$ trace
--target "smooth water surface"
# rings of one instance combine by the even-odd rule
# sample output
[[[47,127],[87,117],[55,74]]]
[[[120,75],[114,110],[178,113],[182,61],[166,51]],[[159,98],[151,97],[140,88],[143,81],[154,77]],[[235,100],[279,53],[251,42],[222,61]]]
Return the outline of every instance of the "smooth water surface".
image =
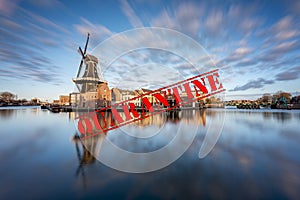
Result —
[[[167,167],[157,171],[141,174],[133,174],[116,171],[98,162],[84,147],[79,139],[73,138],[76,134],[73,113],[54,113],[35,107],[18,107],[14,108],[0,108],[0,199],[100,199],[300,199],[300,111],[264,110],[209,109],[202,111],[188,111],[167,115],[160,115],[119,130],[121,133],[108,132],[107,136],[122,148],[133,151],[151,151],[161,148],[165,143],[158,135],[154,136],[159,139],[148,142],[142,140],[138,144],[127,135],[122,133],[130,132],[135,134],[156,132],[161,130],[171,137],[180,125],[191,126],[198,126],[198,130],[195,140],[188,150],[176,161]],[[226,112],[226,118],[222,133],[216,145],[207,157],[199,159],[198,154],[208,126],[213,123],[218,123],[217,116],[222,112]]]

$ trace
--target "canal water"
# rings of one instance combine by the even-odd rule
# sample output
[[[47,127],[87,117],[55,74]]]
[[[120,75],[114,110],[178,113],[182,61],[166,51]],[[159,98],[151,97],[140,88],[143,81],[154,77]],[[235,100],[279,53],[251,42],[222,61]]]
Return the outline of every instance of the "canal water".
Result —
[[[35,107],[12,107],[10,108],[0,108],[0,199],[145,199],[300,199],[300,110],[248,110],[226,109],[209,109],[201,111],[187,111],[165,115],[158,115],[148,120],[142,121],[119,130],[120,132],[149,133],[161,130],[169,135],[174,134],[179,126],[193,127],[198,125],[197,134],[191,146],[181,157],[170,165],[162,169],[148,173],[136,174],[121,172],[110,168],[95,159],[76,136],[73,113],[54,113]],[[211,152],[204,159],[199,159],[198,154],[206,132],[211,123],[220,123],[217,116],[226,113],[224,126],[219,139]],[[154,141],[137,145],[122,135],[118,135],[113,132],[106,133],[108,137],[124,148],[139,152],[146,150],[140,146],[147,146],[146,151],[162,147]],[[118,159],[112,155],[112,159]]]

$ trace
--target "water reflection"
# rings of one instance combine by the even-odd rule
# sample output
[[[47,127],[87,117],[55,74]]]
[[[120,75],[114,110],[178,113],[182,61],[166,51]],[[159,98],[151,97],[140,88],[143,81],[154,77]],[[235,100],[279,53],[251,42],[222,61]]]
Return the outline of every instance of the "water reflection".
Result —
[[[15,110],[9,109],[0,109],[0,116],[2,119],[5,118],[9,118],[13,115],[14,111]]]
[[[26,113],[27,112],[31,112],[37,114],[38,114],[39,111],[40,113],[40,107],[38,106],[25,106],[27,107],[19,106],[11,106],[7,107],[0,107],[0,119],[8,119],[12,117],[12,116],[18,112],[22,112]]]
[[[76,177],[80,177],[78,176],[81,175],[82,182],[85,189],[87,187],[86,180],[85,171],[84,167],[87,165],[95,163],[95,159],[96,160],[92,153],[81,143],[80,137],[77,132],[74,134],[72,142],[76,143],[75,144],[75,147],[79,164],[77,169],[76,172]]]
[[[135,152],[145,152],[154,151],[166,145],[174,138],[177,133],[183,130],[187,133],[199,126],[205,127],[206,123],[206,110],[185,110],[183,111],[174,111],[156,114],[143,119],[107,132],[105,133],[110,141],[119,147],[123,149],[128,150]],[[98,122],[102,128],[104,128],[111,124],[116,124],[112,114],[110,112],[106,112],[97,115]],[[92,129],[92,133],[82,134],[85,143],[90,140],[94,143],[98,135],[102,135],[102,132],[93,123]],[[78,118],[78,116],[84,116],[93,122],[93,116],[87,115],[89,113],[79,113],[74,115],[74,119]],[[120,113],[121,116],[125,114]],[[89,138],[93,136],[93,139]],[[185,135],[188,137],[188,134]]]
[[[0,192],[0,199],[58,199],[62,198],[81,199],[150,199],[155,198],[164,199],[300,199],[300,138],[299,129],[300,111],[286,111],[270,110],[250,111],[215,109],[209,109],[201,111],[183,111],[163,114],[143,122],[129,125],[124,128],[97,135],[86,140],[80,140],[79,136],[74,134],[74,121],[75,113],[64,113],[54,114],[36,109],[22,109],[0,112],[1,137],[0,144]],[[162,136],[156,135],[152,137],[146,142],[142,139],[132,139],[125,131],[132,132],[139,134],[156,130],[163,130],[165,139],[171,139],[177,129],[182,126],[186,127],[185,135],[189,135],[190,127],[199,126],[196,138],[185,154],[169,166],[165,168],[154,172],[142,174],[129,174],[116,171],[97,161],[92,155],[106,153],[102,149],[104,138],[108,139],[121,148],[139,152],[145,152],[160,148],[166,144]],[[207,129],[212,122],[217,123],[221,112],[226,112],[226,120],[222,134],[212,152],[202,160],[197,157]],[[110,159],[123,159],[113,154],[109,154]],[[112,120],[108,112],[105,120]],[[25,193],[15,191],[27,191]]]
[[[273,113],[273,118],[276,118],[276,120],[282,123],[283,123],[290,120],[292,117],[291,113],[285,112],[280,112],[278,113]]]
[[[166,113],[167,119],[166,117],[167,121],[169,121],[176,124],[177,123],[179,123],[180,119],[179,115],[179,111],[170,111],[172,112],[168,112]]]
[[[160,127],[167,121],[168,122],[176,124],[180,122],[187,124],[191,124],[205,126],[206,124],[206,115],[215,115],[216,111],[198,110],[183,110],[181,111],[170,111],[161,113],[148,116],[140,120],[133,122],[133,124],[139,126],[144,127],[154,125]],[[102,114],[96,113],[98,118],[99,123],[113,124],[117,124],[110,112],[105,112]],[[69,119],[71,120],[75,120],[77,119],[81,116],[86,116],[87,118],[91,118],[95,114],[91,112],[70,112],[69,115]],[[121,113],[119,113],[121,117],[125,119],[125,115],[122,111]]]
[[[284,123],[285,121],[289,121],[292,117],[292,113],[288,112],[263,112],[263,116],[265,120],[275,120],[279,122]]]

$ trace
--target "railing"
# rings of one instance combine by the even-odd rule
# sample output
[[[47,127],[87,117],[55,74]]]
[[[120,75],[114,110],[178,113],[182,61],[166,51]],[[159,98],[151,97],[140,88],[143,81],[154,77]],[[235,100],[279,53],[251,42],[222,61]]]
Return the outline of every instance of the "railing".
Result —
[[[71,79],[74,81],[72,82],[81,81],[88,81],[101,82],[99,78],[87,77],[84,77],[80,78],[75,78]]]

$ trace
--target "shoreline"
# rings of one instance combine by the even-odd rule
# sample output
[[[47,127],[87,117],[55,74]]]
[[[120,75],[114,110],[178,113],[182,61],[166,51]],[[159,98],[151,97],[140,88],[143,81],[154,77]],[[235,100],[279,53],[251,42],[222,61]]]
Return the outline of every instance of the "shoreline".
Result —
[[[296,108],[297,109],[288,109],[278,108],[274,109],[261,107],[260,109],[240,109],[233,106],[227,107],[229,106],[224,106],[226,107],[210,107],[200,108],[190,107],[186,107],[179,109],[175,109],[174,112],[187,111],[194,111],[200,110],[198,111],[207,110],[226,110],[230,111],[255,112],[271,112],[269,111],[276,112],[283,112],[288,111],[286,112],[295,111],[300,111],[300,109]],[[54,113],[59,112],[91,112],[94,110],[92,109],[73,109],[72,107],[68,106],[57,107],[57,110],[53,111],[49,107],[45,108],[41,108],[41,106],[39,105],[13,105],[15,106],[9,105],[11,106],[0,106],[0,110],[7,110],[20,109],[35,108],[39,108],[42,110],[49,110],[49,111]],[[117,111],[122,111],[122,109],[121,109]]]

